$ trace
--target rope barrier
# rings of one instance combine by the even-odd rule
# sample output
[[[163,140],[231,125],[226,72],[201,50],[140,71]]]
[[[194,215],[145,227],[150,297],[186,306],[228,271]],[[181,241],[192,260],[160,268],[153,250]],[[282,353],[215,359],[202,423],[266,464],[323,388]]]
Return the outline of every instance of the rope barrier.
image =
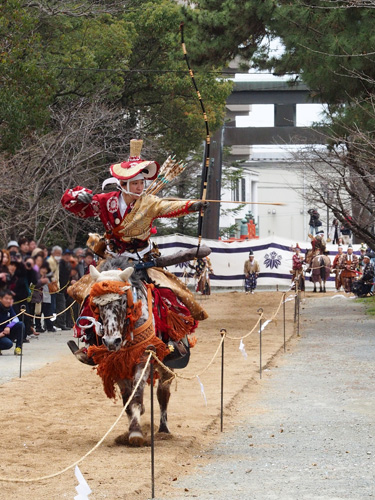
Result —
[[[77,301],[73,301],[71,304],[62,311],[51,316],[36,316],[25,312],[24,314],[27,316],[38,319],[43,319],[41,318],[47,319],[51,319],[58,316],[63,314],[70,309],[71,309],[76,302]]]
[[[27,479],[9,478],[0,477],[0,482],[30,483],[53,478],[58,476],[73,468],[84,460],[100,446],[105,439],[115,427],[122,417],[140,384],[152,358],[167,372],[171,374],[171,379],[175,379],[179,378],[185,380],[194,380],[206,372],[213,363],[221,348],[226,336],[229,340],[243,340],[252,334],[258,326],[260,322],[264,317],[263,312],[262,312],[251,331],[240,337],[231,337],[225,332],[221,331],[221,339],[217,348],[212,358],[205,368],[198,374],[191,376],[186,376],[180,375],[174,372],[168,367],[157,357],[155,352],[147,350],[144,352],[148,354],[147,361],[139,379],[130,396],[116,420],[102,438],[98,441],[96,445],[89,450],[86,454],[72,464],[55,473],[40,477]],[[273,320],[279,312],[282,304],[288,301],[285,294],[284,292],[276,311],[266,323],[264,326]],[[59,314],[61,314],[73,306],[76,301],[74,301],[71,305]],[[21,314],[28,314],[21,311],[17,316]]]
[[[206,367],[202,371],[195,375],[191,376],[186,376],[180,375],[172,370],[168,367],[158,358],[154,352],[150,351],[145,351],[151,353],[155,361],[168,373],[171,374],[171,379],[193,380],[205,373],[208,369],[213,363],[220,350],[225,338],[236,341],[240,340],[240,341],[248,337],[253,334],[264,317],[263,311],[259,317],[257,321],[251,331],[244,335],[240,337],[232,337],[226,333],[221,333],[221,339],[219,344],[212,358]],[[279,312],[284,300],[284,293],[275,312],[271,317],[272,318],[268,320],[264,323],[263,330],[266,325],[273,321]],[[289,301],[285,298],[285,302]],[[168,382],[171,380],[169,378]]]
[[[0,326],[4,324],[8,324],[10,322],[15,318],[16,318],[21,315],[26,313],[23,311],[21,311],[21,312],[17,314],[11,318],[9,318],[5,321],[1,323],[0,322]]]
[[[30,301],[34,291],[37,291],[41,293],[42,295],[43,291],[35,288],[35,285],[33,289],[32,289],[30,294],[24,299],[22,299],[13,303],[15,306],[15,304],[19,304],[26,301]],[[69,281],[68,280],[67,284],[63,287],[54,292],[49,292],[51,296],[52,295],[58,293],[65,289],[71,282]]]
[[[99,441],[83,456],[72,464],[57,472],[49,475],[43,476],[36,478],[25,479],[13,478],[6,478],[0,477],[0,481],[4,482],[27,483],[36,482],[43,480],[50,479],[61,475],[67,471],[74,467],[80,463],[85,459],[99,447],[105,439],[115,427],[123,415],[135,394],[139,386],[150,363],[151,357],[151,353],[150,353],[144,368],[138,381],[131,394],[129,398],[125,404],[119,415],[109,429]]]
[[[0,322],[0,326],[4,324],[8,324],[10,322],[15,318],[23,314],[30,317],[38,319],[51,319],[65,313],[68,310],[73,307],[73,306],[76,302],[77,301],[73,301],[67,308],[60,312],[51,316],[45,317],[47,316],[37,316],[30,314],[25,311],[22,311],[14,316],[1,323]]]

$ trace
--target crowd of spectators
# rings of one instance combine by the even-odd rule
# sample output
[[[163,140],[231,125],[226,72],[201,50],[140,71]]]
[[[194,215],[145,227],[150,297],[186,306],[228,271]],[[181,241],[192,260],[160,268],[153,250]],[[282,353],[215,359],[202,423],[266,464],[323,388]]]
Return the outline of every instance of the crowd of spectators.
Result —
[[[12,239],[0,253],[0,324],[0,355],[2,350],[10,349],[16,341],[14,353],[18,355],[22,352],[22,344],[46,331],[53,333],[59,330],[69,330],[73,328],[74,322],[78,315],[78,304],[73,304],[73,300],[67,293],[67,287],[89,272],[90,264],[96,265],[95,256],[90,250],[79,247],[73,250],[63,248],[57,245],[49,249],[44,245],[21,237],[18,241]],[[20,313],[24,309],[25,314],[18,316],[14,324],[11,318]]]

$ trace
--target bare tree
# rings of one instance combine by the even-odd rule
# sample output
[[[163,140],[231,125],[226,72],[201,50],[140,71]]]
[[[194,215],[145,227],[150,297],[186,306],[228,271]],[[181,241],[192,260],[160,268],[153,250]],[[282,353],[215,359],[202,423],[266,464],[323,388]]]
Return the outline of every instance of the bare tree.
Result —
[[[375,146],[372,132],[364,131],[354,123],[349,126],[341,122],[340,133],[335,133],[332,129],[330,135],[326,137],[328,147],[316,146],[308,148],[296,155],[301,164],[300,175],[303,175],[308,188],[307,201],[312,204],[318,204],[326,206],[331,213],[344,225],[349,223],[350,227],[357,239],[366,243],[371,247],[375,248],[374,218],[375,214]],[[372,102],[367,111],[375,120],[375,108]]]
[[[110,108],[101,102],[99,96],[98,99],[82,100],[75,104],[75,108],[50,109],[54,126],[53,131],[41,136],[36,134],[28,138],[18,152],[11,156],[4,154],[0,157],[0,170],[3,181],[0,208],[2,216],[0,222],[0,236],[3,241],[26,234],[38,240],[44,240],[53,232],[55,240],[59,232],[64,235],[63,240],[73,243],[78,230],[71,216],[63,211],[60,202],[61,194],[68,188],[77,185],[86,185],[95,190],[99,190],[103,179],[109,176],[108,165],[127,155],[130,141],[135,132],[129,128],[123,113],[120,109]]]

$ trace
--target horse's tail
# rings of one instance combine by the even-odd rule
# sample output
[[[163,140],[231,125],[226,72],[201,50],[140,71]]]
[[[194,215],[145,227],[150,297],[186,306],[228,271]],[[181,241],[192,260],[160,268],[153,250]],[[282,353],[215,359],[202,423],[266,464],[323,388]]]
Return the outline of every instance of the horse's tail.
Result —
[[[322,256],[319,261],[320,269],[320,276],[323,281],[326,281],[326,265],[324,260]]]

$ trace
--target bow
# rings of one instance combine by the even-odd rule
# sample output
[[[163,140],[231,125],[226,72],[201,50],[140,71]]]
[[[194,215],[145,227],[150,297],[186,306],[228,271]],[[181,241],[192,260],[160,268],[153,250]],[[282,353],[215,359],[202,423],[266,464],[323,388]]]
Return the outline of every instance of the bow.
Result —
[[[180,25],[181,43],[185,61],[186,62],[193,85],[197,94],[198,99],[200,103],[205,123],[206,133],[204,157],[202,169],[202,178],[200,198],[203,203],[206,201],[208,176],[208,172],[210,163],[210,134],[207,116],[202,98],[194,77],[194,73],[190,65],[184,40],[184,24],[182,21]],[[202,230],[204,213],[204,209],[201,208],[198,221],[198,237],[197,256],[201,245],[202,235]]]

